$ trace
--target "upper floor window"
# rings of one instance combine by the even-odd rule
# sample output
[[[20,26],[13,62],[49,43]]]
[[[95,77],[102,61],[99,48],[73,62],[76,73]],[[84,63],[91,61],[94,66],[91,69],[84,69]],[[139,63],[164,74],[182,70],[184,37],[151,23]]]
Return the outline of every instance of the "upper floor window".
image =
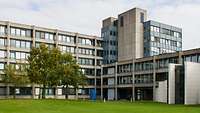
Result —
[[[0,58],[5,58],[6,56],[6,52],[1,50],[0,51]]]
[[[3,70],[4,68],[4,63],[0,63],[0,70]]]
[[[31,48],[31,42],[27,41],[17,40],[11,40],[10,42],[10,46],[13,47],[19,48],[23,48],[26,49],[24,48],[29,49]]]
[[[160,32],[160,28],[155,26],[152,26],[150,27],[151,31],[156,32]]]
[[[93,45],[92,40],[90,39],[79,38],[78,41],[79,44],[88,45]]]
[[[10,32],[12,36],[18,36],[27,37],[31,37],[31,30],[26,29],[12,28],[12,26]]]
[[[5,46],[5,39],[0,38],[0,46]]]
[[[49,33],[45,32],[36,31],[36,34],[35,35],[37,39],[43,39],[53,41],[54,39],[54,34],[53,33]]]
[[[5,26],[0,26],[0,34],[5,34]]]
[[[58,41],[61,42],[70,43],[74,43],[75,42],[75,38],[71,36],[61,35],[58,36]]]

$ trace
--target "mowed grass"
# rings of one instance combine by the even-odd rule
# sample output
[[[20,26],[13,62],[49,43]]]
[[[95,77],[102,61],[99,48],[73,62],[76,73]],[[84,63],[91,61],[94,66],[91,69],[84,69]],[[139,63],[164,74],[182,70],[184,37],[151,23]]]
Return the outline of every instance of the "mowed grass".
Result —
[[[122,101],[104,102],[106,103],[99,101],[95,102],[91,101],[79,101],[59,100],[0,100],[0,113],[200,113],[200,105],[191,106],[179,105],[170,105],[152,102],[133,102],[133,103],[126,101]]]

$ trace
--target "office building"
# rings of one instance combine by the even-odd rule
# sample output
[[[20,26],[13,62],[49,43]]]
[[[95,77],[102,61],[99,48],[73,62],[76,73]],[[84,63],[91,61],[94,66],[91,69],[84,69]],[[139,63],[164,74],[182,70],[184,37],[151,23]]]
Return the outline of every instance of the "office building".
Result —
[[[103,19],[103,23],[101,31],[101,36],[103,39],[103,46],[104,52],[103,57],[104,61],[103,59],[103,64],[107,64],[116,62],[117,60],[117,46],[118,48],[117,44],[118,40],[117,39],[117,26],[118,26],[117,24],[118,22],[116,18],[110,17],[108,18],[104,20]]]
[[[182,49],[182,29],[169,25],[168,25],[154,21],[151,20],[149,21],[144,22],[144,57],[149,56],[160,55],[158,54],[169,53],[179,51],[183,50]]]
[[[100,87],[98,88],[100,84],[101,66],[103,58],[102,38],[95,36],[81,34],[54,29],[39,27],[32,25],[28,25],[16,23],[5,21],[0,21],[0,66],[1,74],[3,74],[3,70],[6,64],[10,64],[15,65],[16,69],[20,69],[20,64],[28,62],[26,60],[30,54],[29,54],[31,47],[39,47],[40,43],[44,43],[50,48],[57,47],[63,52],[67,52],[71,53],[78,62],[80,64],[82,72],[87,76],[87,85],[84,89],[80,89],[79,92],[80,98],[89,98],[89,93],[91,89],[95,89],[97,91],[97,95],[100,95]],[[32,95],[36,97],[39,95],[39,86],[35,87],[35,94],[32,94],[32,85],[27,87],[23,87],[19,88],[17,93],[20,97],[24,97]],[[65,96],[63,91],[62,93],[62,89],[55,89],[59,91],[55,91],[54,88],[50,88],[46,91],[48,96],[60,95],[60,98]],[[12,95],[13,91],[13,87],[11,83],[9,87],[10,91],[6,92],[6,86],[2,83],[0,87],[0,95]],[[72,88],[70,91],[71,94],[75,94]]]

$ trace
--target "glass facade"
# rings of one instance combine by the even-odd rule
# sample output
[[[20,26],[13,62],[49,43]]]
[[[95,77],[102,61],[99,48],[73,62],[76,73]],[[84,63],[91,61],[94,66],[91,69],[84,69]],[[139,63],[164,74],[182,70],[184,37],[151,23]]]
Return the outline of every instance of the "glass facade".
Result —
[[[165,53],[169,53],[179,51],[183,50],[182,49],[182,30],[179,28],[168,25],[153,21],[146,21],[148,22],[144,22],[144,56],[152,56],[161,54]]]
[[[103,55],[104,59],[103,62],[104,64],[108,64],[113,63],[117,61],[117,48],[118,44],[117,37],[117,22],[119,21],[115,20],[113,21],[112,21],[110,25],[104,26],[101,30],[101,36],[103,39]]]

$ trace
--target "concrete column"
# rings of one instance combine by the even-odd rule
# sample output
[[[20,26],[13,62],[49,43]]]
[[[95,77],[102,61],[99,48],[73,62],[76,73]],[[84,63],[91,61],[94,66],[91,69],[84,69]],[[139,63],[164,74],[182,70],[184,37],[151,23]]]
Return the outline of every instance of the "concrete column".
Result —
[[[135,101],[135,63],[133,59],[132,64],[132,100]]]
[[[58,46],[58,30],[56,28],[55,32],[55,36],[54,41],[57,48]]]
[[[103,67],[101,65],[101,100],[103,100]]]
[[[182,54],[183,54],[180,50],[178,53],[178,64],[182,64]]]
[[[35,35],[36,31],[35,30],[35,26],[32,26],[32,47],[35,47],[35,37],[36,39]]]
[[[97,50],[95,47],[95,62],[94,66],[95,64],[94,70],[95,68],[94,72],[95,76],[94,74],[95,78],[95,85],[94,83],[95,87],[95,90],[97,93],[96,89],[97,85],[96,81],[97,82],[96,74],[97,70],[96,72],[97,68],[96,69],[97,65],[97,59],[96,58],[97,54]],[[96,47],[97,45],[97,40],[95,38],[94,42],[95,42],[94,46]]]
[[[7,41],[6,45],[7,55],[6,53],[7,58],[6,61],[8,66],[10,64],[9,59],[10,61],[10,22],[8,20],[7,25],[7,39],[6,43]]]
[[[156,97],[156,91],[155,93],[156,85],[156,56],[153,56],[153,101],[155,101]]]
[[[118,100],[118,90],[117,85],[118,87],[117,80],[117,61],[115,64],[115,100]]]
[[[75,46],[76,44],[75,50],[76,60],[78,63],[78,41],[79,35],[80,34],[76,33],[75,40]]]

